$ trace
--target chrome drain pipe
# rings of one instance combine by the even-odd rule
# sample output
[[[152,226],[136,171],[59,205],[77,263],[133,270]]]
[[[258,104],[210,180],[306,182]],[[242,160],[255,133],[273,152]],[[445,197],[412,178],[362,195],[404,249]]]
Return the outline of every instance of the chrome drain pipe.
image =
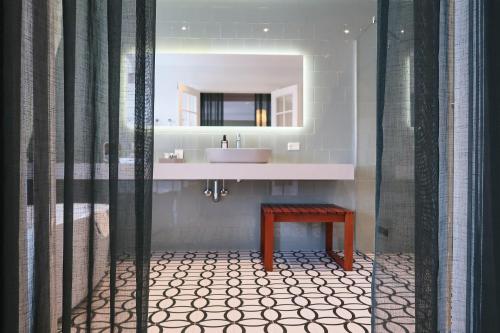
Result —
[[[214,180],[213,183],[213,192],[212,201],[215,202],[219,202],[220,200],[219,180]]]
[[[228,196],[229,192],[225,185],[225,180],[222,180],[222,185],[220,180],[213,180],[213,185],[211,189],[210,185],[210,181],[212,180],[207,179],[205,189],[203,190],[203,194],[207,197],[212,197],[212,201],[214,202],[218,202],[224,197]]]

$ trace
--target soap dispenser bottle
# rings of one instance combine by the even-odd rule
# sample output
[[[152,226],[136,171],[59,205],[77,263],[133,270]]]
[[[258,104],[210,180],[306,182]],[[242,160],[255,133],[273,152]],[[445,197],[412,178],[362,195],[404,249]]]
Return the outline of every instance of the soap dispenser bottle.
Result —
[[[223,135],[223,137],[221,141],[221,148],[223,149],[227,149],[229,147],[226,135]]]

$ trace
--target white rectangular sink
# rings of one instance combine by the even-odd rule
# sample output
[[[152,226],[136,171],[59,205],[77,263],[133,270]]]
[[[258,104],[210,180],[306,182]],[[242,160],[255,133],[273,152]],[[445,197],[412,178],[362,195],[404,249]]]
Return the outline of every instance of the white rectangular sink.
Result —
[[[267,148],[225,148],[227,149],[219,148],[207,148],[206,151],[207,158],[210,163],[268,163],[269,159],[270,159],[272,150]]]

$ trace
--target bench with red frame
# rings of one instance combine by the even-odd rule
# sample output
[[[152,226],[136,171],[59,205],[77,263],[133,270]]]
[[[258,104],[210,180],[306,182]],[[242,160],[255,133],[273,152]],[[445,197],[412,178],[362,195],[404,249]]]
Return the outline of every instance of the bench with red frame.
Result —
[[[261,204],[261,252],[263,257],[264,267],[265,271],[273,271],[274,233],[274,223],[281,222],[291,222],[326,223],[325,249],[329,256],[336,262],[346,271],[352,271],[353,257],[354,223],[354,212],[332,204]],[[341,257],[332,251],[333,230],[333,223],[344,223],[344,257]]]

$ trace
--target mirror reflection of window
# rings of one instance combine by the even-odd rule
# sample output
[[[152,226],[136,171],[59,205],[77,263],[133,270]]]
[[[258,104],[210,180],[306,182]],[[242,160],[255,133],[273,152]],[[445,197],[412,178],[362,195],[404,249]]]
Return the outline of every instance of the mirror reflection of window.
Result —
[[[200,92],[195,89],[183,84],[179,83],[178,87],[179,109],[178,107],[179,116],[179,120],[180,126],[200,126],[200,121],[199,110]]]
[[[224,105],[223,126],[255,126],[255,109],[254,98],[253,94],[224,94]]]
[[[297,126],[298,122],[298,86],[296,85],[291,86],[276,90],[272,92],[272,103],[271,112],[272,118],[271,122],[272,126],[281,127],[286,127]]]
[[[238,54],[155,53],[155,127],[170,126],[192,127],[201,126],[235,126],[268,127],[302,126],[303,70],[303,55],[262,55]],[[278,104],[278,97],[281,98],[279,112],[272,114],[273,103]],[[133,105],[126,111],[133,120]],[[287,88],[292,89],[291,93]]]
[[[224,94],[220,93],[204,93],[204,92],[200,94],[201,98],[200,121],[200,126],[223,126],[224,116]]]
[[[255,94],[255,113],[256,119],[255,126],[260,127],[266,127],[271,126],[271,94]]]
[[[260,93],[256,94],[246,93],[209,93],[201,92],[201,126],[253,126],[263,127],[270,126],[271,112],[271,94],[267,93]]]

